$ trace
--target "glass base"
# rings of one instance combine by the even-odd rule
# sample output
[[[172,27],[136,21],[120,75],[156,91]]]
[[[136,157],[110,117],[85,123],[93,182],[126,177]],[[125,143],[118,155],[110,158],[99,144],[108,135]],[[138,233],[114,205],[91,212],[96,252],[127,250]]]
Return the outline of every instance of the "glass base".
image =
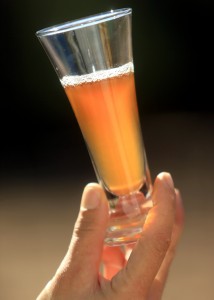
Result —
[[[105,244],[109,246],[118,246],[126,244],[133,243],[140,237],[148,212],[152,206],[152,202],[149,196],[146,198],[142,192],[134,193],[109,200],[110,210],[110,218],[106,234],[105,240]]]

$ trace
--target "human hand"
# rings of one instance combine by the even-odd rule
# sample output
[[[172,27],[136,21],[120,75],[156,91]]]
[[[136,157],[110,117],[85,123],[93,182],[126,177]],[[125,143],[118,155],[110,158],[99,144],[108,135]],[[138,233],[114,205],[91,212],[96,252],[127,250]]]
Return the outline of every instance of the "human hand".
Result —
[[[155,179],[152,196],[153,206],[150,210],[143,228],[142,234],[136,244],[124,247],[108,247],[103,245],[108,218],[108,204],[104,193],[101,187],[97,184],[90,184],[85,187],[82,197],[80,212],[76,222],[70,245],[68,251],[58,269],[53,277],[45,287],[37,298],[37,300],[106,300],[160,300],[163,292],[170,266],[173,260],[177,243],[182,232],[184,215],[179,192],[175,188],[171,177],[169,173],[160,173]],[[102,276],[99,271],[101,262],[105,271]]]

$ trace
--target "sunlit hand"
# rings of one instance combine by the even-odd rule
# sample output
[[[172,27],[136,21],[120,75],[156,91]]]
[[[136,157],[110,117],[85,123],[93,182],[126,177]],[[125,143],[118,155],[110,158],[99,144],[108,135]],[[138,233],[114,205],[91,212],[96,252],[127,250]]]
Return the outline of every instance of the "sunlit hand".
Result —
[[[107,247],[103,245],[108,218],[108,203],[102,188],[97,184],[90,184],[85,187],[82,197],[80,212],[76,223],[69,248],[61,264],[53,277],[38,296],[37,300],[109,300],[160,300],[163,292],[170,266],[174,256],[177,244],[183,228],[183,223],[184,215],[179,192],[174,187],[172,179],[169,173],[160,173],[155,180],[152,196],[153,206],[148,215],[140,238],[135,245],[123,247]],[[105,271],[100,275],[100,267],[101,261]]]

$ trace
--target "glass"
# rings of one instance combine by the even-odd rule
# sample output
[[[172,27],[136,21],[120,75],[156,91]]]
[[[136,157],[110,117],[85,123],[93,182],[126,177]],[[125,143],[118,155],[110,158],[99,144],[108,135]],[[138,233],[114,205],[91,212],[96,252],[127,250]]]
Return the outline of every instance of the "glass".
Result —
[[[110,217],[105,239],[107,245],[113,246],[136,242],[141,233],[147,213],[151,206],[150,194],[152,189],[152,185],[143,141],[135,88],[134,69],[132,49],[132,33],[131,29],[132,8],[123,8],[102,13],[43,29],[35,32],[56,72],[73,110],[86,144],[98,181],[105,191],[109,202],[109,211]]]

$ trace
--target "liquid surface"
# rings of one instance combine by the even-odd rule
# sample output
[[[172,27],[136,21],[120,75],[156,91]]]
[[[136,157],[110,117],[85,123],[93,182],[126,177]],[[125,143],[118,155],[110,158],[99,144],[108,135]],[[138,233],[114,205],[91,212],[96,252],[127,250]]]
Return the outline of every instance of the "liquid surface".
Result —
[[[76,117],[85,140],[96,172],[99,178],[110,192],[117,195],[124,195],[140,189],[144,181],[144,161],[143,146],[136,98],[134,76],[132,62],[121,67],[113,69],[80,76],[65,76],[61,81]]]

